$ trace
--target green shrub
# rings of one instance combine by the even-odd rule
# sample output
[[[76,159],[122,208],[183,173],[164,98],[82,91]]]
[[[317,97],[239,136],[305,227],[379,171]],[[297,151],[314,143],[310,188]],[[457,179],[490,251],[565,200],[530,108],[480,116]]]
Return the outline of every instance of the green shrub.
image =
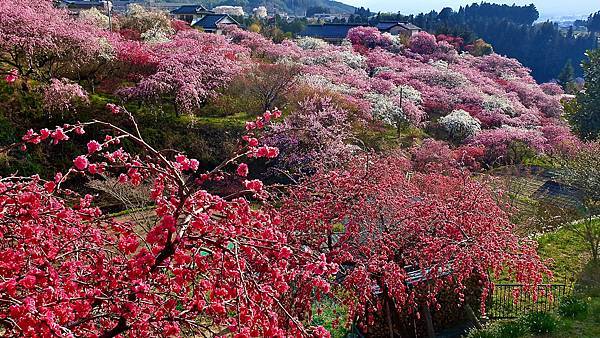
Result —
[[[498,325],[497,333],[498,337],[507,338],[519,338],[525,336],[528,332],[528,328],[520,322],[511,321],[509,322],[503,322]]]
[[[588,311],[588,303],[581,299],[573,297],[567,297],[562,300],[559,306],[558,312],[562,317],[569,318],[583,318],[587,315]]]
[[[551,315],[547,313],[543,312],[533,312],[521,318],[521,323],[528,328],[530,333],[536,334],[540,334],[551,333],[555,331],[557,327],[557,322],[555,318]]]
[[[466,338],[497,338],[498,336],[496,330],[492,327],[488,327],[481,329],[477,329],[471,330],[468,334]]]
[[[596,299],[595,303],[593,300],[591,307],[592,318],[593,322],[600,324],[600,301],[599,303]]]

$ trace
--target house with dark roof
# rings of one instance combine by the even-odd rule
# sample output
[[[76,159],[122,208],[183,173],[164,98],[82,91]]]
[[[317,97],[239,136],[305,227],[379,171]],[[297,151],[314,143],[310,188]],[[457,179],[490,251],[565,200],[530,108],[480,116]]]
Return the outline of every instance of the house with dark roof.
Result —
[[[389,33],[393,35],[404,35],[409,37],[417,33],[422,31],[422,29],[415,25],[407,22],[379,22],[375,27],[380,31]]]
[[[328,23],[323,24],[307,25],[304,30],[299,34],[302,36],[317,38],[324,40],[330,43],[337,44],[341,43],[345,39],[347,35],[349,30],[353,28],[363,26],[367,26],[366,24]]]
[[[184,5],[171,11],[170,13],[173,18],[180,20],[185,21],[190,24],[192,24],[204,16],[214,12],[210,11],[202,5],[197,4],[195,5]]]
[[[64,8],[68,10],[71,15],[78,15],[80,11],[95,8],[101,11],[105,10],[104,9],[104,4],[102,1],[84,0],[61,0],[56,6],[59,8]]]
[[[318,38],[334,44],[339,44],[345,39],[350,29],[362,26],[372,26],[366,23],[362,24],[336,23],[326,23],[322,24],[307,25],[304,30],[299,34],[302,36]],[[403,22],[380,22],[373,26],[383,33],[389,33],[393,35],[404,35],[409,37],[423,30],[422,29],[412,24]]]
[[[237,21],[227,14],[208,13],[203,16],[192,23],[192,27],[196,28],[201,29],[206,32],[212,33],[221,34],[223,26],[231,25],[240,26],[240,25]]]

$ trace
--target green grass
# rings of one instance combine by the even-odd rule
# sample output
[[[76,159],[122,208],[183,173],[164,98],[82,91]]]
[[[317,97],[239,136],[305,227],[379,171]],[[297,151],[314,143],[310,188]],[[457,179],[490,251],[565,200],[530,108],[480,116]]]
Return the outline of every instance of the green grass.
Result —
[[[538,238],[539,247],[538,251],[541,257],[553,259],[550,267],[554,274],[556,282],[566,281],[576,283],[576,291],[583,280],[598,280],[598,268],[589,263],[589,255],[585,247],[583,240],[566,227],[552,233],[546,234]],[[566,337],[600,337],[600,298],[598,292],[600,286],[596,284],[576,293],[575,296],[584,301],[588,304],[588,313],[575,319],[564,317],[560,318],[557,330],[552,334],[544,336],[553,338]]]
[[[538,252],[543,259],[550,259],[549,267],[554,275],[554,283],[566,283],[570,285],[576,284],[574,297],[587,304],[586,311],[572,318],[567,315],[561,316],[557,313],[550,314],[557,317],[557,325],[553,333],[540,334],[526,333],[508,334],[509,331],[514,333],[519,325],[523,325],[523,320],[493,322],[483,330],[471,332],[468,337],[473,338],[480,337],[499,338],[522,337],[530,338],[534,337],[555,338],[595,338],[600,337],[600,284],[600,267],[589,263],[589,255],[585,247],[583,240],[567,228],[563,228],[543,235],[536,239],[539,245]]]
[[[325,299],[318,304],[314,309],[316,314],[314,316],[311,325],[318,326],[316,325],[321,325],[331,333],[331,337],[336,338],[341,338],[346,336],[349,331],[345,327],[347,320],[347,311],[344,306],[329,299]],[[320,314],[315,310],[321,309]],[[334,326],[333,323],[340,323]]]
[[[564,228],[557,231],[543,235],[537,239],[539,245],[538,252],[542,258],[553,260],[548,265],[553,272],[555,282],[561,282],[568,281],[573,282],[577,276],[583,269],[587,262],[589,257],[582,239],[578,237],[570,230]]]
[[[180,116],[180,118],[184,123],[186,122],[191,124],[204,125],[208,125],[213,126],[218,128],[235,127],[240,127],[245,125],[246,121],[250,121],[254,119],[253,117],[245,113],[240,113],[223,117],[219,116],[196,116],[190,115]]]

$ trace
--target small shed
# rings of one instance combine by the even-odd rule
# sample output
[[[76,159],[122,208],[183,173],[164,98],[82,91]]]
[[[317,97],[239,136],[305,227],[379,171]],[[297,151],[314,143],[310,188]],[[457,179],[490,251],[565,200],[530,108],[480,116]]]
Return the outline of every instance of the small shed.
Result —
[[[570,209],[577,209],[582,208],[581,193],[578,189],[553,180],[548,180],[536,191],[532,195],[532,197],[558,207]]]

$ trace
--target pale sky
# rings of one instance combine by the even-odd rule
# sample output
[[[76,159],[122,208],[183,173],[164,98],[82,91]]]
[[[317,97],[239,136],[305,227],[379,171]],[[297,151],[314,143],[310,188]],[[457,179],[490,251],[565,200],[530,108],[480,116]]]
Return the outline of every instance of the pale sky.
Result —
[[[481,2],[481,0],[380,0],[341,0],[342,2],[359,7],[361,6],[370,8],[373,11],[401,12],[404,14],[411,14],[423,12],[428,12],[434,9],[439,12],[442,8],[447,7],[457,8],[462,5],[470,4],[476,2]],[[600,0],[531,0],[527,1],[513,0],[509,1],[495,0],[487,0],[486,2],[505,4],[511,4],[515,3],[520,5],[534,3],[538,9],[541,17],[563,16],[589,14],[600,10]]]

